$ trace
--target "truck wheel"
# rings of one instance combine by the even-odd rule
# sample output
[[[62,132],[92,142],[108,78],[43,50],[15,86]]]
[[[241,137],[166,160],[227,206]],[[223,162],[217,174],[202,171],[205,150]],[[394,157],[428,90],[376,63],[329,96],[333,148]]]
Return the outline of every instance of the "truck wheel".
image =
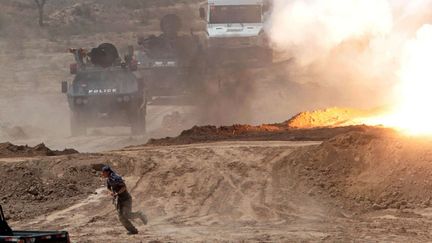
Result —
[[[131,124],[131,131],[132,135],[141,135],[145,134],[146,130],[146,108],[140,108],[133,118]]]
[[[84,123],[82,121],[81,116],[78,112],[74,112],[71,114],[70,125],[71,135],[74,136],[81,136],[86,135],[86,127]]]

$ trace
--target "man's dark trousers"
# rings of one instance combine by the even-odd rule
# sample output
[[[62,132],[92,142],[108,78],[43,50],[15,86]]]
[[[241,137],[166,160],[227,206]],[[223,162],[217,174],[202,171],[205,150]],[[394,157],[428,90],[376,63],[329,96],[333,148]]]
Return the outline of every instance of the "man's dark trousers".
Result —
[[[129,197],[121,198],[121,197],[117,199],[117,208],[119,219],[122,224],[128,231],[133,233],[138,231],[137,230],[131,222],[130,219],[141,218],[142,218],[142,213],[140,212],[132,212],[132,199],[129,195]]]

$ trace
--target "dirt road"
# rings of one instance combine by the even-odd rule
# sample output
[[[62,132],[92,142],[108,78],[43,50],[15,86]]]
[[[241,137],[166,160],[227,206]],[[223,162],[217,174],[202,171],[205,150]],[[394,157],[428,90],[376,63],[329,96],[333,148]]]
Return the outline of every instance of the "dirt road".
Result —
[[[134,198],[135,208],[145,210],[151,222],[146,226],[137,223],[140,235],[128,236],[118,221],[110,200],[103,188],[103,181],[88,184],[96,192],[75,201],[69,206],[60,210],[55,210],[30,220],[15,221],[11,225],[25,229],[67,229],[71,234],[73,242],[239,242],[318,242],[345,242],[349,241],[364,242],[389,242],[428,241],[432,240],[429,234],[432,223],[432,211],[428,209],[392,209],[363,212],[346,210],[333,201],[330,197],[312,194],[306,182],[299,180],[296,171],[280,168],[281,162],[287,160],[295,150],[320,147],[319,142],[246,142],[223,142],[203,144],[168,146],[152,146],[134,147],[98,155],[79,155],[55,158],[57,168],[72,166],[71,162],[76,163],[80,166],[93,166],[103,161],[109,161],[121,174],[125,175],[130,190]],[[16,163],[34,163],[34,158],[30,160],[5,160],[0,164],[12,166]],[[38,167],[54,159],[39,158]]]

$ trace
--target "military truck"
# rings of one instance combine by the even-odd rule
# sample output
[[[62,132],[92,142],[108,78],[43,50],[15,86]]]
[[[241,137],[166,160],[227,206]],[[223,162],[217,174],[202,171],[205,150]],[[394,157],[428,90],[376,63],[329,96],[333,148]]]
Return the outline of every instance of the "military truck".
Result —
[[[168,14],[161,19],[160,24],[161,34],[157,36],[153,35],[146,37],[142,36],[138,37],[138,47],[135,54],[137,59],[139,72],[142,74],[147,92],[149,105],[184,105],[190,103],[191,99],[190,95],[200,88],[201,82],[201,77],[204,70],[201,59],[204,57],[201,43],[198,37],[192,30],[190,34],[179,34],[183,24],[181,20],[176,14]]]
[[[146,122],[146,98],[143,81],[134,74],[137,68],[137,63],[133,58],[133,50],[129,50],[122,61],[116,47],[112,44],[108,43],[104,43],[89,51],[82,49],[69,49],[75,58],[75,63],[70,65],[70,71],[74,76],[72,82],[62,81],[62,92],[66,94],[71,112],[70,128],[72,136],[86,135],[88,128],[123,126],[130,126],[132,134],[144,134]]]
[[[30,243],[70,243],[69,234],[65,231],[16,231],[12,230],[8,224],[4,215],[2,207],[0,205],[0,243],[7,242]]]
[[[269,43],[269,39],[264,28],[264,24],[266,16],[270,9],[270,2],[265,0],[209,0],[199,10],[200,17],[206,22],[206,30],[205,47],[207,55],[207,60],[209,67],[217,67],[238,64],[245,66],[257,67],[271,65],[273,58],[273,52]]]

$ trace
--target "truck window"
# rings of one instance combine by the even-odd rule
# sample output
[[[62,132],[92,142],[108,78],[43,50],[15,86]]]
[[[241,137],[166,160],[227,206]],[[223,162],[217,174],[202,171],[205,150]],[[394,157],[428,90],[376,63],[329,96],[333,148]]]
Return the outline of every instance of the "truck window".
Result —
[[[210,6],[210,23],[213,24],[239,23],[262,23],[262,5],[225,5],[223,6]]]

